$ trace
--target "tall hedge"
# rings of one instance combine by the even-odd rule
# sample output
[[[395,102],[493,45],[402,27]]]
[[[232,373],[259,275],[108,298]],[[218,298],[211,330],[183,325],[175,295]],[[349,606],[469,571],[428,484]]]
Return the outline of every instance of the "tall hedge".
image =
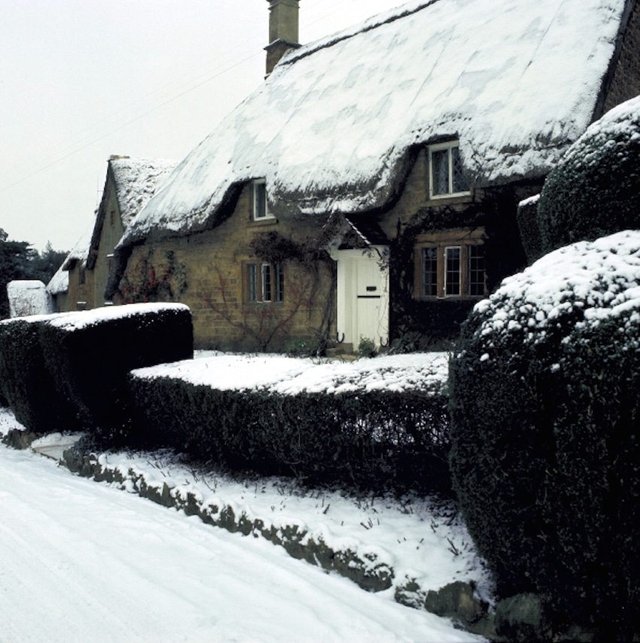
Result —
[[[167,377],[140,377],[134,373],[130,380],[136,415],[135,427],[141,444],[173,446],[202,460],[210,460],[234,470],[247,470],[269,475],[289,475],[311,483],[343,483],[356,488],[377,491],[411,489],[448,492],[450,488],[447,457],[449,447],[447,398],[445,393],[429,391],[361,391],[346,393],[314,393],[282,394],[264,389],[223,390]]]
[[[532,591],[546,596],[559,624],[573,622],[597,628],[606,640],[626,640],[640,618],[640,542],[634,537],[636,516],[640,509],[640,397],[637,393],[640,368],[640,232],[623,232],[591,243],[582,242],[551,253],[520,274],[506,280],[491,298],[477,305],[465,326],[450,369],[452,428],[451,468],[454,484],[472,536],[496,573],[500,595]]]
[[[60,316],[40,326],[40,341],[47,368],[54,380],[60,395],[71,401],[79,418],[86,428],[103,427],[116,427],[127,421],[131,414],[126,384],[129,371],[141,367],[191,358],[193,354],[193,338],[191,314],[186,306],[175,304],[133,304],[81,312]]]
[[[580,240],[590,240],[622,230],[640,228],[640,96],[615,108],[594,124],[571,147],[558,166],[548,175],[542,191],[538,211],[538,218],[543,254],[562,246]]]
[[[40,330],[53,316],[41,316],[27,319],[17,319],[0,322],[0,396],[13,411],[18,421],[31,431],[42,432],[73,429],[77,427],[76,414],[70,402],[58,392],[55,382],[45,363],[40,340]]]

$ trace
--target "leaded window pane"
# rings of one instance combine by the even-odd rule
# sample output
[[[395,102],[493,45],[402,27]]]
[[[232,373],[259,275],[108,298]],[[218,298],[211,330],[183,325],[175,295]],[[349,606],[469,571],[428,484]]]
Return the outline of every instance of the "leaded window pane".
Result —
[[[268,301],[272,301],[272,285],[271,266],[268,264],[263,264],[261,268],[262,270],[262,300],[266,302]]]
[[[451,150],[452,163],[453,175],[452,179],[453,183],[453,193],[467,192],[469,190],[469,186],[463,174],[463,170],[459,147],[452,147]]]
[[[449,149],[433,151],[431,155],[432,173],[432,195],[440,195],[450,193],[449,182]]]
[[[450,296],[461,295],[461,247],[449,247],[445,249],[445,295]]]
[[[484,296],[486,291],[485,286],[485,259],[484,248],[481,246],[469,246],[469,294],[472,296]]]
[[[258,282],[257,277],[257,268],[256,264],[247,264],[247,289],[248,301],[253,302],[258,301],[258,290],[257,286]]]
[[[266,188],[266,184],[263,182],[256,182],[253,184],[254,202],[254,219],[259,219],[267,217]]]
[[[279,263],[274,265],[275,281],[275,301],[280,302],[284,301],[284,273],[282,264]]]
[[[437,296],[437,248],[433,247],[422,248],[423,286],[423,296]]]

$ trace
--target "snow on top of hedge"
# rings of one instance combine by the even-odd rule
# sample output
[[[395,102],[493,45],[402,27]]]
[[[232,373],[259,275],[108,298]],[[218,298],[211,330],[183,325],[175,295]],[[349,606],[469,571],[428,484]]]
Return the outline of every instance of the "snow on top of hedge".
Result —
[[[51,316],[51,325],[66,330],[75,330],[118,319],[164,312],[170,310],[190,310],[186,305],[173,303],[142,303],[117,306],[109,306],[83,311],[72,312]]]
[[[50,313],[50,301],[44,283],[38,280],[12,280],[7,285],[7,292],[9,303],[11,317],[16,318],[31,315],[40,315]]]
[[[302,392],[317,393],[342,393],[360,391],[390,390],[398,391],[419,389],[442,393],[446,386],[448,371],[448,355],[444,353],[421,353],[417,354],[384,356],[371,359],[361,359],[350,363],[275,355],[244,355],[222,354],[206,358],[159,365],[132,371],[135,377],[150,379],[161,378],[179,379],[195,385],[203,385],[222,390],[260,388],[286,395],[294,395]]]
[[[640,321],[640,231],[624,231],[590,242],[581,242],[561,248],[545,256],[521,273],[505,279],[495,294],[475,305],[474,314],[483,320],[475,333],[488,337],[513,332],[523,332],[525,341],[535,341],[544,337],[547,331],[557,327],[564,318],[575,316],[576,322],[567,330],[621,315],[631,313],[635,321]]]
[[[597,162],[603,154],[614,150],[619,141],[623,141],[625,149],[629,147],[629,142],[633,141],[640,146],[640,95],[615,107],[608,112],[600,119],[592,124],[580,138],[571,146],[562,160],[563,162],[574,160],[582,164],[589,165],[591,161]]]
[[[272,211],[324,215],[334,212],[351,213],[382,206],[396,193],[408,148],[434,141],[459,138],[462,159],[469,175],[479,184],[547,174],[565,150],[588,126],[614,50],[624,8],[622,0],[461,0],[415,1],[348,31],[301,48],[285,57],[266,81],[182,161],[128,229],[119,245],[127,246],[154,234],[155,238],[210,228],[232,185],[265,177]]]

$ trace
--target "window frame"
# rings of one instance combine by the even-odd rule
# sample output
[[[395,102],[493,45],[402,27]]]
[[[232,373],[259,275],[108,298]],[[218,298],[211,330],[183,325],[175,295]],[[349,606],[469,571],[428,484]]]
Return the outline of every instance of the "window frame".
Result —
[[[429,192],[429,200],[435,200],[462,197],[471,196],[471,187],[465,191],[453,192],[453,180],[454,175],[453,168],[453,156],[452,149],[460,149],[459,141],[457,140],[443,143],[428,145],[428,170]],[[434,178],[435,166],[433,160],[434,152],[440,152],[447,151],[448,173],[448,191],[445,193],[434,194],[434,188],[435,183]]]
[[[444,298],[458,298],[463,296],[463,268],[464,264],[463,259],[463,245],[448,245],[443,247],[443,288],[442,290]],[[457,259],[458,265],[457,271],[458,275],[457,284],[457,292],[453,293],[448,293],[449,281],[448,276],[450,271],[449,266],[449,251],[455,251],[458,253]]]
[[[260,222],[275,219],[274,215],[269,211],[266,184],[266,179],[254,179],[251,183],[251,217],[252,221]],[[258,215],[258,190],[260,189],[264,190],[264,214]]]
[[[248,261],[243,264],[244,301],[248,304],[282,304],[284,301],[284,270],[282,263],[271,263],[255,260],[257,261]]]
[[[414,282],[413,295],[414,299],[424,301],[449,300],[478,300],[487,296],[486,279],[486,260],[484,264],[484,288],[482,294],[471,294],[471,247],[484,247],[485,235],[483,228],[475,229],[444,230],[432,233],[417,235],[414,249]],[[448,250],[459,249],[458,260],[459,258],[458,294],[447,294],[448,268]],[[425,280],[426,273],[425,260],[429,249],[435,250],[436,254],[435,295],[426,292],[428,285]]]

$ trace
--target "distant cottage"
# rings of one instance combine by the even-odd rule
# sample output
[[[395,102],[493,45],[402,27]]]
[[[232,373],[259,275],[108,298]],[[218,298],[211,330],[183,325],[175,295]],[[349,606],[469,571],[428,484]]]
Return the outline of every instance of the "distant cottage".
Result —
[[[112,156],[107,163],[107,171],[102,196],[91,227],[78,241],[46,288],[52,298],[55,310],[62,311],[88,309],[112,303],[104,296],[115,246],[128,226],[153,195],[157,187],[176,165],[172,161],[135,159],[125,156]]]
[[[355,27],[304,47],[298,44],[298,0],[271,0],[266,80],[200,144],[177,167],[126,228],[116,250],[106,297],[117,303],[150,299],[176,299],[192,307],[197,345],[233,349],[282,349],[301,343],[342,342],[353,349],[363,337],[383,345],[392,340],[436,342],[453,334],[472,306],[506,276],[525,264],[516,224],[517,202],[540,191],[543,179],[571,143],[608,109],[640,93],[640,8],[637,0],[416,0]],[[95,270],[94,301],[98,301],[107,265],[98,248],[112,244],[116,228],[107,243],[99,230],[116,208],[105,190],[85,267]],[[112,160],[107,181],[118,183]]]

